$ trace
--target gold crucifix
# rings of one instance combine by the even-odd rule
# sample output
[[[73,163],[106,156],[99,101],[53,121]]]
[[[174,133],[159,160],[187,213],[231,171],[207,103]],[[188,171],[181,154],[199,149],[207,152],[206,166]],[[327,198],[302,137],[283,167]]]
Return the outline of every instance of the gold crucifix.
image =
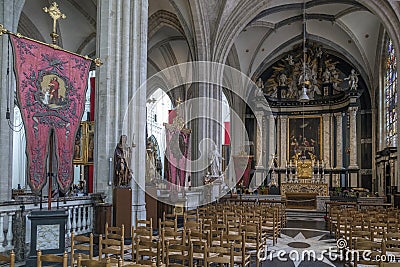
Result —
[[[179,96],[178,99],[176,101],[176,106],[178,106],[183,102]]]
[[[59,36],[57,33],[57,28],[56,30],[57,22],[58,20],[62,18],[62,19],[66,19],[66,15],[62,13],[58,7],[58,4],[55,2],[54,1],[48,9],[48,7],[44,7],[43,10],[45,13],[49,13],[50,16],[53,20],[53,31],[50,35],[52,39],[53,44],[55,44],[57,43],[57,39]]]

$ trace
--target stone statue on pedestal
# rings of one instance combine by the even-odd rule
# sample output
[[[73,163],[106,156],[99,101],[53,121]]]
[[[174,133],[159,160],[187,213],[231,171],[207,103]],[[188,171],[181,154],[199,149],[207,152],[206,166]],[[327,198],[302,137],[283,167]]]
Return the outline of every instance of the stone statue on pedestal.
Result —
[[[220,169],[221,164],[221,160],[223,159],[216,146],[214,146],[214,150],[209,154],[210,168],[211,172],[211,176],[220,176],[221,172],[221,167]]]
[[[114,154],[114,185],[117,187],[123,187],[130,186],[131,179],[132,177],[132,173],[129,167],[129,163],[131,154],[131,148],[126,145],[127,137],[126,135],[121,135],[120,140],[115,149]]]

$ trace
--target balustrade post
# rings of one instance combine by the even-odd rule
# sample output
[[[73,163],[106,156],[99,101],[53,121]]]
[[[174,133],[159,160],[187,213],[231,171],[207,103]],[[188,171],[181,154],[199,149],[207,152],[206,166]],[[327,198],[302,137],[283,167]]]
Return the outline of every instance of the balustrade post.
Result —
[[[92,227],[93,219],[93,206],[91,205],[88,206],[88,211],[87,222],[88,232],[92,232],[93,230],[93,225]]]
[[[80,234],[82,233],[82,220],[81,222],[82,218],[81,214],[82,210],[82,206],[80,204],[77,208],[78,217],[77,220],[77,233]]]
[[[77,226],[76,220],[77,218],[77,210],[74,206],[73,208],[73,212],[72,225],[72,232],[73,230],[76,234],[77,232],[77,228],[76,230]]]
[[[86,233],[87,232],[86,225],[87,227],[86,223],[86,219],[87,215],[86,210],[86,206],[83,205],[82,208],[82,226],[81,230],[82,228],[81,232],[84,233]]]
[[[0,213],[0,252],[6,251],[5,250],[5,249],[3,245],[5,239],[4,232],[4,213]]]
[[[6,215],[8,215],[8,222],[7,239],[7,249],[10,250],[13,248],[13,233],[12,229],[13,223],[13,214],[14,216],[15,212],[10,212]]]
[[[66,228],[67,232],[67,236],[70,237],[71,235],[71,229],[72,225],[71,224],[72,216],[71,207],[68,207],[68,214]]]

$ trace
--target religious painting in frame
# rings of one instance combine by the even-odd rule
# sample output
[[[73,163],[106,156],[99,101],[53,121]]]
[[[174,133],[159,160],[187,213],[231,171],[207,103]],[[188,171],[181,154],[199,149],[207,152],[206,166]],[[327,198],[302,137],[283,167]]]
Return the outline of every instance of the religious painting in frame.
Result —
[[[305,156],[305,159],[310,159],[321,160],[322,150],[322,120],[321,116],[306,116],[304,117],[289,117],[288,126],[288,141],[287,145],[288,149],[289,160],[293,160],[296,155],[301,156]]]
[[[87,160],[87,164],[93,164],[94,154],[94,122],[92,121],[88,122],[87,123]]]
[[[75,139],[74,147],[73,160],[73,164],[84,164],[85,160],[85,153],[84,155],[85,149],[85,125],[81,122],[76,134]]]

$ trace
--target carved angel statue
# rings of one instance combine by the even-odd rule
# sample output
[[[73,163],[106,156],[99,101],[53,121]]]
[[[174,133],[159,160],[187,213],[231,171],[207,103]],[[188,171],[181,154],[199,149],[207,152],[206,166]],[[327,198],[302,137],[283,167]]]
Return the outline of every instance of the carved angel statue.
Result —
[[[349,80],[349,89],[352,90],[357,90],[358,84],[358,77],[356,76],[360,75],[356,73],[354,69],[352,69],[350,75],[347,77],[343,79],[345,80]]]
[[[328,68],[326,68],[322,75],[323,81],[325,83],[329,83],[331,78],[331,73]]]
[[[287,61],[289,65],[293,66],[294,64],[293,56],[289,54],[285,60]]]
[[[287,75],[286,77],[285,73],[282,73],[279,77],[279,86],[286,86],[287,84]]]
[[[264,84],[261,78],[258,79],[256,84],[258,88],[263,89],[264,88]]]

